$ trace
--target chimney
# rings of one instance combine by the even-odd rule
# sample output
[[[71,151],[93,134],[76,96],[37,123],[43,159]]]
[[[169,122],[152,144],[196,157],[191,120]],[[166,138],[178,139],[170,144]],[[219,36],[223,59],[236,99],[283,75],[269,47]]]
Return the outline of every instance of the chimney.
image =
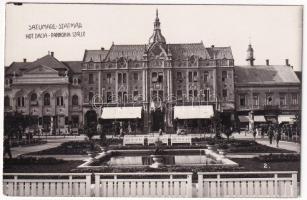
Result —
[[[269,66],[270,65],[269,60],[270,59],[266,59],[266,65]]]
[[[211,48],[214,48],[216,46],[212,45],[211,44]]]
[[[285,64],[286,66],[290,66],[289,61],[289,59],[285,59]]]
[[[53,58],[54,56],[54,52],[52,50],[51,55]]]
[[[101,47],[101,50],[105,50],[105,48],[103,47]]]
[[[23,62],[26,63],[27,61],[26,57],[25,59],[24,57]]]

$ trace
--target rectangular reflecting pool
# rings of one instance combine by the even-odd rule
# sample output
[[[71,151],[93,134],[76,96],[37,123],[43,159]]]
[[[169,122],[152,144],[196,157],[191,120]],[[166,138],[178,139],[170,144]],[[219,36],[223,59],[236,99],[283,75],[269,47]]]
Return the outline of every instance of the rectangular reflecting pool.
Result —
[[[154,162],[152,155],[155,153],[151,150],[128,150],[126,151],[109,151],[102,154],[89,164],[89,166],[106,166],[123,167],[128,166],[126,167],[137,166],[148,166],[153,164]],[[164,165],[185,166],[189,165],[193,166],[198,165],[211,165],[222,164],[222,162],[211,155],[206,154],[205,150],[165,150],[162,156],[160,156],[161,161]]]

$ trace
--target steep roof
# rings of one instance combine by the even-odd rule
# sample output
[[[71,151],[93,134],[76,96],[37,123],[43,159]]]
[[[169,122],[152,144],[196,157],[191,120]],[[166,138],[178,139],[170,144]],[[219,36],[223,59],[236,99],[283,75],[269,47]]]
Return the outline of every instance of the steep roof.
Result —
[[[85,62],[91,62],[89,61],[98,62],[102,62],[104,60],[108,53],[108,50],[101,49],[99,50],[85,50],[85,52],[83,60]]]
[[[63,61],[64,64],[70,68],[70,70],[74,72],[75,73],[81,73],[82,71],[82,61]]]
[[[231,52],[231,47],[209,47],[211,48],[206,48],[206,50],[207,50],[209,54],[211,59],[225,59],[223,58],[229,59],[233,59],[232,50]]]
[[[29,62],[13,62],[10,66],[6,67],[5,72],[7,74],[13,74],[15,70],[16,75],[20,74],[23,71],[27,69],[27,67],[25,67],[31,63]]]
[[[201,57],[204,59],[209,59],[210,57],[206,49],[203,44],[204,43],[187,43],[185,44],[168,44],[169,47],[172,55],[172,58],[175,60],[185,59],[193,55]]]
[[[265,66],[267,65],[260,65],[256,66],[235,66],[236,83],[239,84],[280,84],[287,83],[299,84],[300,82],[298,78],[292,68],[288,66],[282,65],[281,66],[275,65]]]
[[[47,66],[54,69],[66,69],[68,70],[69,68],[61,62],[54,57],[50,55],[45,55],[47,56],[44,56],[33,62],[31,62],[28,66],[27,64],[27,68],[31,68],[36,66],[41,65]]]
[[[128,59],[136,60],[140,60],[143,58],[145,47],[145,45],[140,45],[136,44],[138,45],[112,45],[106,58],[108,61],[108,59],[113,60],[122,57],[124,57]]]

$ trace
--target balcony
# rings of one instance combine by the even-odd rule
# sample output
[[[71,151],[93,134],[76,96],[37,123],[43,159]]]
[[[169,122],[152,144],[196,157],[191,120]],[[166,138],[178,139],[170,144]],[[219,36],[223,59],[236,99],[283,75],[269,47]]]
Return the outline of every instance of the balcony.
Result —
[[[70,109],[72,110],[70,111],[81,111],[82,110],[82,106],[78,105],[72,105]]]

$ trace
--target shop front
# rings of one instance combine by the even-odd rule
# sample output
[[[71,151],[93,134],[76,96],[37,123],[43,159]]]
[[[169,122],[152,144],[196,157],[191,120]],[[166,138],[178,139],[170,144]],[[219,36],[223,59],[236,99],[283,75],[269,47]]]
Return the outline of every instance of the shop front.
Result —
[[[107,134],[116,135],[135,134],[139,134],[143,133],[143,127],[142,108],[141,106],[139,107],[106,107],[102,108],[101,120],[102,124],[102,131]]]
[[[214,115],[213,105],[199,105],[197,106],[174,106],[174,127],[175,131],[177,134],[190,133],[211,133],[214,127],[211,119]]]

